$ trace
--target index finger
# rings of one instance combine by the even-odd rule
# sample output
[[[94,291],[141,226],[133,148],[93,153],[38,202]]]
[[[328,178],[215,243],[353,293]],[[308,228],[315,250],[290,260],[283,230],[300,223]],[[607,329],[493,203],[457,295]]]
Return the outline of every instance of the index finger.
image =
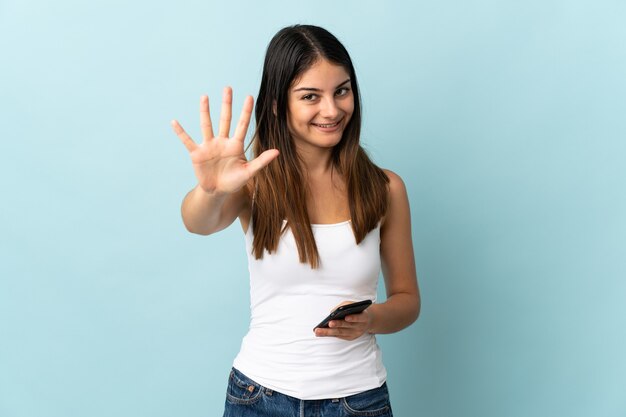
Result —
[[[172,120],[171,123],[174,131],[187,149],[190,153],[191,152],[198,147],[190,136],[186,133],[182,127],[176,120]]]
[[[365,310],[364,312],[356,314],[352,314],[345,317],[344,319],[346,322],[353,323],[367,322],[368,320],[365,314]]]
[[[241,141],[242,143],[245,139],[245,136],[249,125],[253,108],[254,101],[251,96],[247,96],[244,101],[244,104],[241,113],[233,138]]]

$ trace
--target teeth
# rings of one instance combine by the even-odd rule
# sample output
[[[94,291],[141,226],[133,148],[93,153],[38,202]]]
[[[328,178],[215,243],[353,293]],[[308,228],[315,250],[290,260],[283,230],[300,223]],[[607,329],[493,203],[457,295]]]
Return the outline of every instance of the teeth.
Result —
[[[327,128],[336,126],[338,123],[339,122],[332,124],[317,124],[315,125],[323,128]]]

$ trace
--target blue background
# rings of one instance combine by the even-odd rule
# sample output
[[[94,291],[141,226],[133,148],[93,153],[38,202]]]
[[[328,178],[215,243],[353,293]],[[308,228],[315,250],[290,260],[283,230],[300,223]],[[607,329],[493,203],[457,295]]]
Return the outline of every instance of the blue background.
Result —
[[[523,417],[626,417],[626,163],[626,7],[623,1],[371,1],[263,2],[157,1],[1,0],[0,5],[0,190],[0,417],[221,416],[229,368],[247,328],[249,298],[242,232],[237,224],[216,236],[202,237],[187,233],[180,219],[180,202],[195,182],[188,154],[168,124],[175,117],[198,139],[198,98],[207,93],[217,104],[223,85],[234,87],[236,115],[246,94],[257,94],[265,48],[272,35],[283,26],[295,23],[321,24],[336,34],[350,50],[361,84],[364,109],[363,142],[377,163],[403,176],[410,195],[417,266],[423,302],[420,320],[401,333],[380,336],[395,414],[401,417]]]

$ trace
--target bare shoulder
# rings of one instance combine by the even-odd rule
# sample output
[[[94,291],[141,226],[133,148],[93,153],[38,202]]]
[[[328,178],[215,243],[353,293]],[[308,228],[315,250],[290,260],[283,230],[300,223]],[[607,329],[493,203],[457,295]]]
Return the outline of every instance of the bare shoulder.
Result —
[[[388,169],[383,169],[384,173],[386,174],[389,179],[389,187],[392,194],[402,193],[406,193],[406,188],[404,182],[400,176],[394,172]]]
[[[386,169],[382,169],[389,179],[389,196],[388,209],[382,223],[383,227],[388,223],[390,219],[398,220],[407,216],[409,211],[409,205],[407,192],[405,184],[401,177],[393,171]]]
[[[405,184],[401,177],[393,171],[387,169],[383,169],[383,170],[389,179],[389,200],[390,209],[394,208],[394,204],[395,205],[399,204],[408,200],[407,196],[407,192]]]

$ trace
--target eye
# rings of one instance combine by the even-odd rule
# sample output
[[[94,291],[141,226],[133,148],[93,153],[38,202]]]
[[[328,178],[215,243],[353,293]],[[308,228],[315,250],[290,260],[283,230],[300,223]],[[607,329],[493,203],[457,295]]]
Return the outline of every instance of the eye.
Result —
[[[302,97],[303,100],[308,101],[312,101],[318,98],[316,94],[307,94]]]
[[[339,88],[335,93],[336,96],[343,96],[347,95],[350,90],[348,87],[341,87],[343,88]]]

